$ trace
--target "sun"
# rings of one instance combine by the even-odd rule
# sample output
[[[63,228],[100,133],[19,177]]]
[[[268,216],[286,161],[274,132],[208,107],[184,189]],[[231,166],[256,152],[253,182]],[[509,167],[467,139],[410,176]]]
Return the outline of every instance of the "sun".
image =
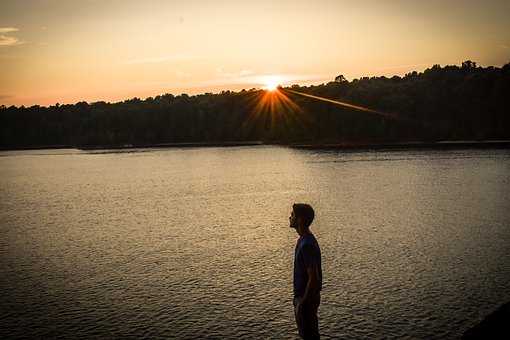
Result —
[[[270,91],[274,91],[278,88],[279,84],[275,81],[270,81],[268,82],[267,82],[264,88],[265,90]]]
[[[263,81],[264,85],[265,84],[263,88],[267,91],[271,91],[270,92],[277,90],[278,88],[281,84],[281,78],[277,76],[267,76]]]

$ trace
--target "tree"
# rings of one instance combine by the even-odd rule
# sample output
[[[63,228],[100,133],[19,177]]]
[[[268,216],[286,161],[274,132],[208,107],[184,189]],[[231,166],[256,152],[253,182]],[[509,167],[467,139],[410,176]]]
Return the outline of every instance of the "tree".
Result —
[[[462,62],[462,66],[461,64],[462,69],[475,69],[477,67],[477,63],[470,60],[469,60]]]
[[[263,140],[275,142],[368,142],[455,139],[510,139],[510,115],[508,115],[510,86],[510,63],[501,67],[477,67],[476,63],[468,60],[460,65],[433,66],[420,73],[413,71],[402,77],[364,77],[347,81],[342,74],[327,84],[308,86],[293,85],[289,88],[299,92],[345,102],[389,113],[398,119],[392,119],[296,95],[290,92],[286,94],[299,110],[289,110],[285,103],[272,112],[260,110],[257,105],[266,92],[255,89],[237,92],[225,91],[219,94],[185,95],[175,96],[168,94],[145,99],[135,98],[115,103],[99,102],[41,106],[22,107],[0,105],[0,148],[14,148],[51,145],[92,146],[150,145],[156,143],[185,142],[209,142]],[[284,94],[286,88],[278,88]]]
[[[335,77],[335,82],[347,82],[347,79],[343,76],[345,75],[339,75]]]

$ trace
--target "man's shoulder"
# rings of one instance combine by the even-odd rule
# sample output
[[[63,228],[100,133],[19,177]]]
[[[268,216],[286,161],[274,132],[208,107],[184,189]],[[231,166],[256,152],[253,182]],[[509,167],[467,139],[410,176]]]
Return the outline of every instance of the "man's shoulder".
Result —
[[[304,243],[311,243],[315,244],[318,243],[316,238],[314,234],[313,233],[309,233],[309,234],[304,235],[303,240]]]
[[[313,234],[310,233],[310,234],[303,235],[298,242],[299,248],[308,247],[315,247],[319,248],[319,246],[318,242]]]

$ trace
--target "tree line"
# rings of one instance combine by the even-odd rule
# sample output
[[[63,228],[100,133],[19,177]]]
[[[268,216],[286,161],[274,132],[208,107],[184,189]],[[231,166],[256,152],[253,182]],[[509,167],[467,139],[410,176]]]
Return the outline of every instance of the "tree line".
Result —
[[[366,143],[418,141],[510,139],[510,62],[502,67],[479,67],[475,62],[467,61],[458,66],[454,65],[443,66],[435,65],[422,72],[411,72],[402,77],[365,77],[349,81],[341,74],[334,81],[314,86],[294,86],[278,89],[296,105],[275,99],[276,95],[257,89],[244,90],[236,92],[207,93],[193,96],[165,94],[143,100],[136,98],[114,103],[101,102],[29,107],[0,106],[0,147],[6,149],[63,145],[80,147],[138,145],[150,145],[166,143],[210,143],[256,141],[272,143]],[[394,119],[296,95],[287,89],[362,106],[391,114]]]

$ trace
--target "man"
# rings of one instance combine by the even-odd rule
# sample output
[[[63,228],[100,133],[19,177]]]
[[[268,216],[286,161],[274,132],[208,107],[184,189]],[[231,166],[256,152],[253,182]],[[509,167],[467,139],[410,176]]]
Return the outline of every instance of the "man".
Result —
[[[294,312],[299,334],[304,339],[319,339],[319,332],[317,312],[320,304],[320,292],[322,285],[321,254],[319,246],[315,237],[311,232],[309,228],[314,218],[314,210],[310,205],[299,203],[293,205],[293,209],[289,218],[290,222],[290,227],[295,229],[300,236],[296,244],[294,260],[294,274],[293,278],[294,284]]]

